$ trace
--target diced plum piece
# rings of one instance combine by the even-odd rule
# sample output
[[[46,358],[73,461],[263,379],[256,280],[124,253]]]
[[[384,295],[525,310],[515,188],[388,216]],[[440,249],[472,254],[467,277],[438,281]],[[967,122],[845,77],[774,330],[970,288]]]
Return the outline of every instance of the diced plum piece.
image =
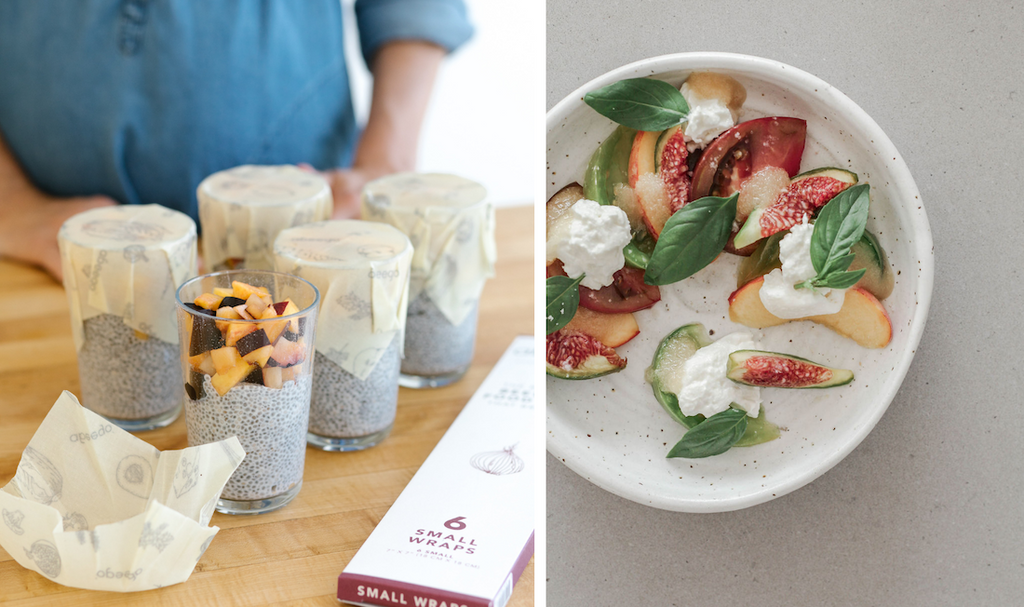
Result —
[[[234,344],[237,348],[241,356],[244,357],[255,350],[271,345],[271,343],[265,331],[250,323],[245,323],[254,329],[243,336]]]
[[[193,356],[219,348],[224,346],[224,339],[222,333],[216,325],[216,321],[205,316],[191,315],[192,328],[189,345],[189,355]]]
[[[245,304],[247,300],[232,296],[230,296],[222,299],[218,307],[219,308],[223,307],[227,307],[236,308],[237,306]]]

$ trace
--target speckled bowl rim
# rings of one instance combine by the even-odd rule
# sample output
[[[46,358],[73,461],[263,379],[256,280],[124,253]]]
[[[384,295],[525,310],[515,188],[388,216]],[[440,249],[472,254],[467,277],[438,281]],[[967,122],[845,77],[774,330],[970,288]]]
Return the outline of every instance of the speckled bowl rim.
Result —
[[[665,510],[698,513],[732,511],[760,504],[789,493],[809,483],[836,465],[858,446],[876,425],[894,398],[908,371],[925,327],[933,288],[934,266],[931,231],[922,202],[917,209],[911,209],[908,231],[914,235],[913,252],[921,264],[918,280],[917,304],[909,330],[907,346],[902,352],[897,365],[889,374],[897,377],[874,408],[867,422],[845,442],[836,444],[830,455],[767,490],[732,498],[708,497],[651,500],[651,496],[637,490],[636,485],[615,477],[599,465],[596,458],[577,457],[567,443],[554,438],[565,434],[548,435],[547,450],[579,475],[605,490],[626,499]],[[875,149],[886,158],[893,158],[888,167],[893,179],[892,185],[901,200],[920,200],[920,193],[906,163],[886,134],[868,114],[839,90],[807,72],[775,60],[741,54],[714,52],[691,52],[665,55],[641,60],[610,71],[586,83],[560,101],[546,115],[546,131],[549,135],[569,116],[584,106],[582,99],[586,93],[626,78],[647,77],[677,70],[737,70],[757,72],[762,79],[783,86],[805,98],[813,98],[843,114],[873,141]]]

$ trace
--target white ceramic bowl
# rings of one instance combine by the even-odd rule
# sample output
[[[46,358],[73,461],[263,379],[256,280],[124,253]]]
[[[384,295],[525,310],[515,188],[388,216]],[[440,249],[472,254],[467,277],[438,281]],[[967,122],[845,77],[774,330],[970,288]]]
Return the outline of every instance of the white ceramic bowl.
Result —
[[[679,86],[692,71],[713,71],[731,75],[745,86],[748,94],[741,120],[770,115],[796,116],[808,122],[807,139],[801,171],[831,165],[850,169],[871,185],[871,210],[867,229],[878,237],[897,275],[894,293],[882,302],[893,323],[893,341],[883,349],[869,350],[812,322],[797,322],[752,332],[761,338],[762,349],[793,353],[832,366],[852,369],[857,377],[849,386],[820,390],[763,389],[762,395],[768,418],[785,429],[778,440],[704,459],[668,459],[664,457],[684,432],[660,407],[643,375],[660,340],[677,326],[700,321],[717,337],[746,328],[729,321],[727,297],[736,287],[735,268],[738,258],[726,254],[693,277],[662,289],[662,302],[636,315],[642,333],[617,351],[629,361],[625,371],[589,381],[547,380],[547,450],[577,473],[606,490],[639,503],[663,509],[690,512],[728,511],[756,505],[797,489],[836,465],[864,439],[888,408],[906,374],[924,328],[932,290],[933,258],[930,229],[917,187],[899,153],[877,124],[856,104],[829,84],[799,69],[768,59],[724,53],[686,53],[653,58],[619,68],[590,82],[561,101],[547,115],[548,197],[573,180],[581,183],[590,155],[615,126],[582,102],[585,93],[625,78],[654,77]]]

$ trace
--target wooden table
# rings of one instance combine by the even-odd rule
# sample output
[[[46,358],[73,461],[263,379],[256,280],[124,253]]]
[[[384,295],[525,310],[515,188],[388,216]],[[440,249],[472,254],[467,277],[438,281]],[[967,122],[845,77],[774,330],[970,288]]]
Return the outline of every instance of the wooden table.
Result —
[[[146,592],[125,594],[82,590],[62,586],[20,566],[0,547],[0,603],[6,606],[79,605],[336,605],[336,578],[408,483],[516,334],[533,334],[533,208],[526,206],[497,211],[498,259],[495,278],[489,281],[482,297],[475,358],[471,369],[459,383],[440,389],[414,391],[402,388],[393,434],[380,445],[360,453],[327,453],[309,447],[307,451],[303,488],[293,502],[279,511],[257,516],[214,515],[212,524],[222,528],[186,583]],[[79,394],[78,373],[66,299],[62,287],[40,270],[0,260],[0,412],[0,486],[6,485],[14,476],[23,449],[63,389]],[[185,420],[183,416],[166,428],[137,435],[161,450],[187,448]],[[534,567],[532,559],[515,589],[509,605],[520,607],[534,603]]]

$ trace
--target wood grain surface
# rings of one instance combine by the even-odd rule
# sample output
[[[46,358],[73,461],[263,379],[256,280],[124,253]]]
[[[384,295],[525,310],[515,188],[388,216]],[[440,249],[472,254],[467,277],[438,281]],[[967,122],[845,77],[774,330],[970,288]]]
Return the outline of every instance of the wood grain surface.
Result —
[[[302,490],[292,503],[273,513],[244,517],[215,514],[211,523],[222,528],[186,583],[156,590],[129,594],[81,590],[62,586],[19,565],[0,547],[0,604],[11,607],[55,605],[258,605],[295,606],[336,605],[336,578],[375,527],[516,335],[533,333],[533,208],[525,206],[497,211],[498,258],[495,278],[487,283],[480,306],[480,321],[473,364],[466,376],[454,385],[434,390],[400,390],[397,417],[391,436],[378,446],[359,453],[327,453],[308,447]],[[78,372],[65,293],[59,284],[38,269],[0,260],[0,383],[0,487],[12,479],[25,446],[63,389],[79,394]],[[188,447],[183,416],[166,428],[136,435],[162,450]],[[509,605],[520,607],[534,605],[534,565],[532,560],[516,586]]]

